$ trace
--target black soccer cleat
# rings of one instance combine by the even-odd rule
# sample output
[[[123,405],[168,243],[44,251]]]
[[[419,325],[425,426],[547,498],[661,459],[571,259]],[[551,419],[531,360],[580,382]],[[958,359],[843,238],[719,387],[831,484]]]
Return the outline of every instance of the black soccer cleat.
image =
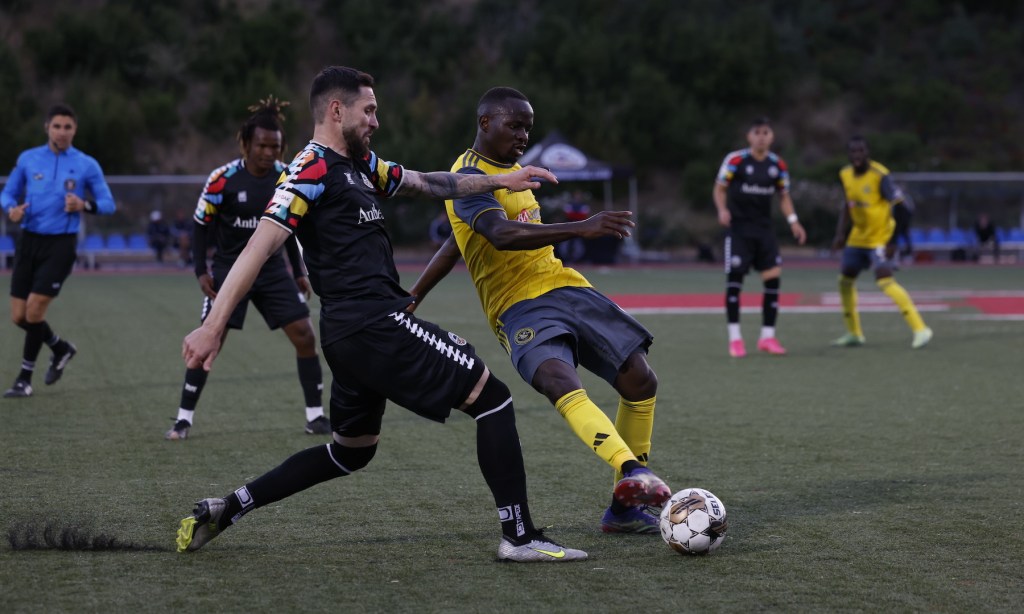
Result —
[[[64,369],[77,352],[76,346],[70,342],[66,342],[67,346],[67,350],[60,354],[54,354],[51,358],[50,365],[45,375],[44,381],[46,385],[51,385],[57,382],[61,378]]]
[[[3,397],[6,398],[20,398],[31,397],[33,390],[31,384],[24,380],[16,379],[12,387],[4,392]]]
[[[164,436],[165,440],[184,440],[188,438],[192,424],[184,419],[176,421],[172,428],[165,432]]]
[[[325,416],[321,415],[306,424],[305,428],[305,432],[312,435],[319,434],[319,435],[326,434],[330,434],[332,431],[329,419]]]

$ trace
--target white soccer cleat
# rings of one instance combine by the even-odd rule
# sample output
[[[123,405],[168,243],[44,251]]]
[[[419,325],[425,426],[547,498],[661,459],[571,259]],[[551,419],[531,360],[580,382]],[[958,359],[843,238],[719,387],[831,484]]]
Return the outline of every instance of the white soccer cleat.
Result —
[[[933,331],[929,327],[913,333],[912,349],[918,349],[922,348],[929,343],[933,336]]]
[[[567,548],[547,539],[538,531],[531,541],[518,546],[511,542],[508,537],[503,536],[498,549],[498,561],[524,562],[563,562],[585,560],[589,557],[587,553],[581,550]]]
[[[181,553],[195,551],[220,534],[221,530],[217,525],[226,508],[226,500],[217,498],[210,498],[197,502],[192,515],[181,520],[176,537],[177,551]]]

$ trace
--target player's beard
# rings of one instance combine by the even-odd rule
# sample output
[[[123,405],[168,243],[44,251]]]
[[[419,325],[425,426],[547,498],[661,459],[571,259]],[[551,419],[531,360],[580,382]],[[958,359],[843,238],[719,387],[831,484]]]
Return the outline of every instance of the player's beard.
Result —
[[[350,159],[362,159],[366,157],[369,152],[368,146],[359,135],[356,129],[343,130],[343,135],[349,155]]]

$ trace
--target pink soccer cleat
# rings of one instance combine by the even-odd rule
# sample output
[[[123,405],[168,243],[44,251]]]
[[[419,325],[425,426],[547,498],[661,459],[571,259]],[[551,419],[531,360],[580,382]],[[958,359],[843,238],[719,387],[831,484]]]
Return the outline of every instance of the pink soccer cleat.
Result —
[[[731,357],[738,358],[744,357],[746,353],[745,347],[742,340],[737,339],[737,340],[729,342],[729,353]]]
[[[759,351],[774,355],[785,355],[786,351],[780,344],[776,338],[772,337],[759,340],[757,344],[757,348]]]

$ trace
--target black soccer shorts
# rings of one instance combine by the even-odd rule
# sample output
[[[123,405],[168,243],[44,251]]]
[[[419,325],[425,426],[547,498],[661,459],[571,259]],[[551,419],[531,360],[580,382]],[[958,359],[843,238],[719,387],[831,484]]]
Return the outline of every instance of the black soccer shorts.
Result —
[[[730,232],[725,241],[725,274],[736,273],[744,275],[752,268],[757,271],[761,272],[781,265],[782,261],[775,236],[771,229],[744,232],[742,233]]]
[[[330,404],[330,416],[333,429],[341,435],[352,437],[379,433],[387,399],[421,416],[437,422],[445,422],[452,409],[461,406],[483,374],[485,366],[472,345],[458,335],[408,313],[400,311],[368,322],[358,332],[323,347],[323,354],[333,374]]]
[[[310,316],[310,312],[305,298],[283,261],[270,260],[260,272],[250,290],[239,302],[229,318],[227,325],[230,329],[242,329],[246,317],[248,305],[251,302],[263,317],[268,327],[273,330]],[[229,269],[215,266],[213,272],[215,290],[219,290],[227,276]],[[201,320],[205,320],[212,308],[213,301],[204,296]]]

